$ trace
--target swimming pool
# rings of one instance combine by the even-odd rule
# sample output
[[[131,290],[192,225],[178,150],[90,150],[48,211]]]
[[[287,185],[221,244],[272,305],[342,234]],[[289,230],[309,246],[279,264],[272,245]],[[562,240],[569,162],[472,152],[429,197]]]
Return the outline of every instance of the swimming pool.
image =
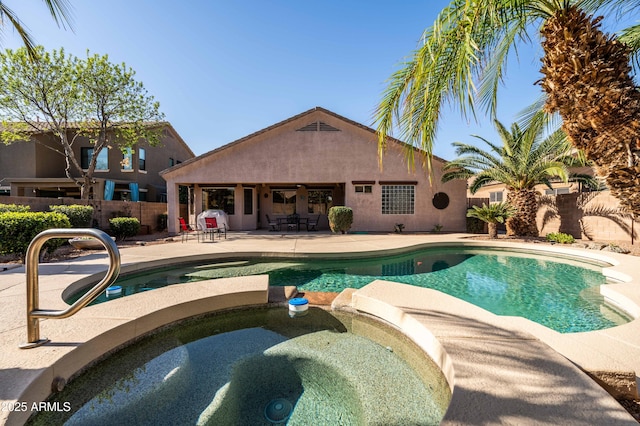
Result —
[[[474,304],[496,314],[524,317],[557,331],[564,333],[604,329],[629,322],[632,318],[610,304],[600,295],[599,286],[607,283],[602,271],[603,264],[579,262],[571,259],[551,258],[529,252],[477,249],[457,247],[440,247],[413,251],[403,255],[354,259],[281,259],[265,258],[227,260],[197,265],[180,265],[165,269],[144,272],[119,278],[116,284],[123,287],[122,296],[174,284],[193,282],[216,278],[262,274],[268,274],[270,286],[297,286],[300,291],[339,292],[346,288],[360,288],[378,278],[438,290]],[[103,293],[95,303],[105,302],[110,299]]]
[[[170,424],[261,425],[280,424],[297,425],[320,424],[396,424],[437,425],[442,419],[451,399],[450,387],[437,365],[412,342],[395,330],[367,317],[312,308],[305,317],[290,318],[285,307],[233,311],[188,321],[138,342],[78,376],[61,392],[50,398],[49,402],[66,402],[72,405],[70,412],[43,412],[31,420],[29,424],[88,424],[93,425],[131,424],[142,425]]]

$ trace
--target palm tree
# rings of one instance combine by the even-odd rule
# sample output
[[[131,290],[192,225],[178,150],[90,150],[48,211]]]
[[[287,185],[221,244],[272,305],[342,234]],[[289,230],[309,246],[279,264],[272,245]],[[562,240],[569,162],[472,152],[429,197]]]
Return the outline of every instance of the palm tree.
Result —
[[[521,129],[517,123],[512,125],[510,131],[495,119],[495,127],[503,142],[501,147],[479,136],[473,135],[489,146],[491,151],[486,151],[475,146],[461,143],[454,143],[458,158],[445,165],[442,181],[446,182],[455,179],[472,179],[469,188],[470,192],[474,193],[484,186],[498,182],[504,184],[507,190],[507,201],[515,210],[514,215],[507,220],[507,235],[538,236],[536,220],[539,204],[538,193],[535,187],[543,183],[552,189],[551,180],[556,177],[567,183],[569,178],[591,184],[592,177],[584,175],[570,175],[568,167],[582,165],[579,156],[572,155],[573,150],[561,128],[544,138],[544,122],[541,112],[528,128]]]
[[[503,223],[515,213],[515,209],[509,204],[505,202],[501,202],[499,203],[494,203],[487,205],[483,203],[482,207],[474,206],[467,212],[467,217],[476,218],[488,224],[488,233],[490,238],[493,239],[497,238],[497,223]]]
[[[537,38],[541,39],[544,55],[540,85],[547,94],[546,111],[560,113],[566,134],[573,145],[584,150],[588,158],[594,162],[598,173],[627,210],[636,214],[640,213],[640,94],[631,77],[632,63],[640,67],[640,25],[623,30],[622,41],[603,33],[599,27],[600,18],[594,18],[587,13],[617,12],[628,17],[638,16],[637,0],[520,0],[478,1],[452,0],[423,35],[420,46],[413,55],[392,77],[375,114],[379,139],[379,152],[384,150],[387,137],[396,126],[400,131],[400,138],[422,149],[429,165],[441,109],[444,103],[453,102],[459,105],[464,115],[475,114],[477,102],[495,117],[498,84],[503,77],[509,53],[513,52],[519,43],[525,43]]]
[[[0,30],[4,29],[5,22],[9,22],[13,27],[21,38],[30,55],[35,58],[35,44],[31,35],[25,27],[22,22],[10,8],[6,5],[4,1],[0,1]],[[71,7],[68,0],[43,0],[46,6],[49,10],[52,17],[59,26],[67,26],[71,27]]]

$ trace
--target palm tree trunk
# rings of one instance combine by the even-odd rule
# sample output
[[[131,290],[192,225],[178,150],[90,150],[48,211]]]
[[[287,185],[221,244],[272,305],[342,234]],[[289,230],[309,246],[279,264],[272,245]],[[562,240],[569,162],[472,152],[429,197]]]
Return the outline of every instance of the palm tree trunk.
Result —
[[[516,209],[515,214],[506,220],[507,235],[512,236],[539,236],[536,220],[538,208],[538,202],[537,193],[533,190],[521,189],[523,190],[512,190],[507,193],[507,202]]]
[[[496,239],[498,235],[497,226],[497,224],[492,222],[488,222],[488,230],[489,238],[494,239]]]
[[[613,37],[608,37],[599,28],[599,18],[594,19],[572,6],[559,11],[546,22],[542,30],[544,38],[543,47],[545,55],[541,72],[545,75],[540,84],[548,95],[546,107],[547,112],[559,112],[564,122],[563,127],[569,138],[576,147],[584,150],[588,159],[595,163],[598,175],[604,178],[611,192],[620,202],[622,207],[634,214],[640,214],[640,92],[633,82],[629,62],[629,49]]]

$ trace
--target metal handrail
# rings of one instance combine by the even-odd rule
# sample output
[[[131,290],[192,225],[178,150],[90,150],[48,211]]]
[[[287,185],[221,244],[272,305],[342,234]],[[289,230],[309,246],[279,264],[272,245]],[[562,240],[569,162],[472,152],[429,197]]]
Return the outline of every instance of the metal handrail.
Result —
[[[23,349],[34,348],[50,341],[45,338],[41,339],[39,331],[39,318],[63,319],[72,316],[91,302],[116,280],[120,271],[120,255],[117,246],[111,237],[101,230],[90,228],[77,228],[75,229],[49,229],[38,234],[31,242],[27,250],[25,259],[27,303],[27,324],[28,342],[18,346]],[[39,308],[39,288],[38,273],[39,253],[45,242],[54,238],[69,238],[72,237],[92,237],[100,241],[107,251],[110,259],[109,268],[104,278],[74,303],[65,310],[48,310]]]

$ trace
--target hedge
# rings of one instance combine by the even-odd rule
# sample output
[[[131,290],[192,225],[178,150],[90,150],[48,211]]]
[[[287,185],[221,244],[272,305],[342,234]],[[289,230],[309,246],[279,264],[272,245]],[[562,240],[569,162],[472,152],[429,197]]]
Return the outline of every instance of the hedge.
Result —
[[[6,204],[0,204],[0,213],[9,212],[29,212],[30,210],[30,206],[26,205]]]
[[[63,214],[67,216],[73,228],[85,228],[90,226],[94,211],[93,207],[84,205],[50,205],[50,211]]]
[[[71,226],[68,217],[60,213],[50,212],[5,212],[0,214],[0,254],[20,254],[24,259],[28,246],[36,235],[45,230],[53,228],[70,228]],[[48,252],[53,252],[66,241],[63,239],[51,239],[44,246]]]
[[[140,229],[140,223],[137,218],[125,217],[118,217],[109,220],[111,233],[119,240],[123,240],[129,237],[136,236]]]

